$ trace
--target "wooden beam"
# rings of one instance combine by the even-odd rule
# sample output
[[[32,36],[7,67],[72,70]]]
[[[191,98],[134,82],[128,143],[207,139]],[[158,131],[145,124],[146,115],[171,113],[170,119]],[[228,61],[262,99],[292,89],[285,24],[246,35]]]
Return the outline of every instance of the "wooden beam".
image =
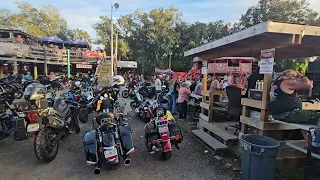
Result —
[[[266,109],[267,107],[266,102],[261,101],[247,98],[242,98],[241,100],[241,104],[244,106],[254,107],[255,108],[262,109]]]
[[[222,38],[212,42],[198,47],[185,52],[184,51],[184,55],[185,57],[197,54],[211,49],[215,48],[235,42],[251,37],[267,32],[268,23],[266,22],[264,22],[257,25],[253,26],[241,31]]]
[[[236,48],[224,49],[218,48],[214,50],[206,51],[198,56],[202,59],[212,59],[220,57],[224,57],[233,56],[240,54],[256,52],[260,52],[262,49],[279,48],[291,46],[296,45],[295,39],[295,35],[288,35],[282,34],[281,36],[277,36],[277,38],[273,39],[274,38],[269,39],[265,39],[265,41],[260,43],[252,43],[242,47]]]
[[[269,21],[269,23],[267,31],[270,32],[275,33],[294,34],[302,34],[305,36],[320,36],[320,27],[318,26],[314,26],[304,25],[294,24],[279,22]]]

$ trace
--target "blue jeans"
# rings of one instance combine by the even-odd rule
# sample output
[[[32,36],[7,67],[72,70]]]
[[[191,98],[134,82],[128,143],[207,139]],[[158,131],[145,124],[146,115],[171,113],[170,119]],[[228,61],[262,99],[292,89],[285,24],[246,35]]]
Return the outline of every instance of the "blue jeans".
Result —
[[[175,114],[176,112],[176,104],[177,96],[173,94],[172,93],[171,99],[172,103],[171,106],[172,104],[171,109],[172,114]]]

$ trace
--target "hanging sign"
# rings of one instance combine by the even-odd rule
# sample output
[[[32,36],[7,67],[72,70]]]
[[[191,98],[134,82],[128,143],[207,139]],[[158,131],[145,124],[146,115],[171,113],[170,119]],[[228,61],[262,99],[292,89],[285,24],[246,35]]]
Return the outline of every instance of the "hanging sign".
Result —
[[[208,73],[214,73],[214,63],[209,63],[207,69]]]
[[[202,61],[202,67],[208,67],[208,61]]]
[[[86,69],[92,69],[92,65],[86,64],[76,64],[76,68],[78,68],[81,69],[79,68]]]
[[[202,67],[202,74],[206,74],[207,70],[207,67]]]
[[[263,50],[261,52],[261,60],[259,64],[260,68],[260,72],[258,73],[263,74],[272,74],[273,72],[274,62],[275,52],[275,48],[271,49],[269,49]]]

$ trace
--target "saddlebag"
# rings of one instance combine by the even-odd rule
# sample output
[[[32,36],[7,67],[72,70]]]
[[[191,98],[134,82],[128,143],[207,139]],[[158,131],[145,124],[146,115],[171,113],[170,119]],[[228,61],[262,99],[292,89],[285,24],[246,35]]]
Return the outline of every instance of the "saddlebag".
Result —
[[[98,152],[97,132],[95,128],[91,128],[85,133],[84,138],[84,146],[86,159],[87,163],[94,164],[96,164],[97,163],[99,159]]]
[[[130,126],[128,124],[124,124],[119,127],[119,134],[121,138],[123,153],[124,151],[124,155],[129,155],[133,150],[134,152],[134,149],[132,137]]]
[[[178,122],[172,121],[171,120],[169,126],[170,136],[175,136],[179,135],[180,139],[176,141],[179,143],[181,143],[183,139],[183,135],[181,130],[178,124],[176,123]]]
[[[16,118],[15,122],[16,122],[15,124],[14,139],[18,141],[24,140],[28,138],[27,132],[26,129],[25,119],[23,118]]]

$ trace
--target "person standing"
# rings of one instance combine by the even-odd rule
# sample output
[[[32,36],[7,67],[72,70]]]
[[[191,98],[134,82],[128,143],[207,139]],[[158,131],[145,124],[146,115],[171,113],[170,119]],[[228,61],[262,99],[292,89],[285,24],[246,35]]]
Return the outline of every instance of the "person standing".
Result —
[[[161,86],[162,84],[160,79],[158,75],[155,81],[155,88],[157,95],[159,92],[160,94],[162,89]]]
[[[179,114],[179,120],[184,119],[186,119],[187,115],[187,104],[189,101],[191,92],[189,88],[190,86],[191,85],[185,82],[181,84],[181,88],[179,89],[178,102],[180,107]]]
[[[169,90],[167,94],[170,100],[169,104],[169,108],[168,108],[171,112],[172,114],[172,109],[173,101],[172,97],[174,89],[175,81],[175,79],[171,79],[169,83]]]
[[[174,82],[174,87],[172,95],[172,109],[171,107],[172,111],[172,114],[174,115],[178,114],[176,113],[177,109],[176,107],[177,101],[177,100],[179,92],[180,87],[179,82],[179,78],[178,76]]]

